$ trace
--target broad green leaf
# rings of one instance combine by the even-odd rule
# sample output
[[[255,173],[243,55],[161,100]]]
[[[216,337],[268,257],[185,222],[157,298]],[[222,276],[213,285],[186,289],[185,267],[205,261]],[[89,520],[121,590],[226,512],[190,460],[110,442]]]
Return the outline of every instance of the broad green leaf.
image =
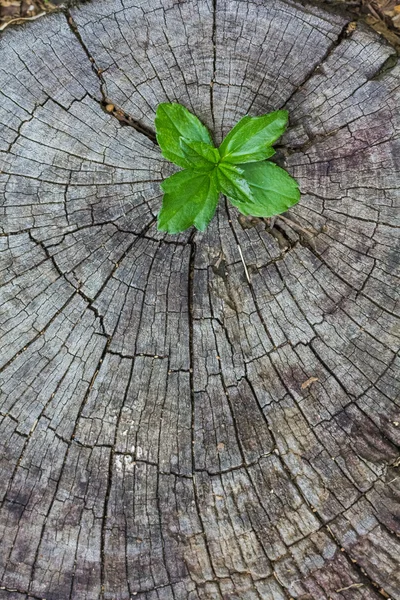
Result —
[[[219,195],[214,172],[208,173],[199,173],[187,169],[174,174],[162,182],[161,186],[165,193],[161,210],[158,216],[158,229],[173,234],[179,233],[193,225],[199,230],[204,231],[214,214],[217,206]]]
[[[246,180],[242,175],[243,171],[242,169],[236,166],[228,164],[220,163],[217,169],[217,178],[219,186],[219,190],[228,197],[236,199],[241,202],[253,202],[254,200],[251,190]]]
[[[181,137],[180,144],[186,159],[192,164],[191,168],[196,171],[207,172],[213,170],[220,159],[219,151],[214,147],[204,142],[192,141],[182,138]]]
[[[243,173],[242,177],[247,181],[253,196],[253,201],[248,201],[244,202],[239,196],[229,198],[242,214],[260,217],[270,217],[284,212],[299,201],[300,197],[300,193],[297,182],[284,170],[271,162],[266,161],[262,162],[243,164],[240,167]]]
[[[222,161],[237,164],[261,161],[270,157],[274,154],[274,150],[270,147],[284,132],[287,125],[288,117],[288,112],[284,110],[280,110],[258,117],[244,116],[228,134],[223,141],[219,149]]]
[[[175,103],[160,103],[157,108],[155,121],[157,141],[165,158],[184,168],[191,168],[191,161],[187,159],[180,143],[182,137],[191,141],[197,141],[213,145],[211,137],[207,129],[199,120],[196,116],[191,113],[182,105]]]
[[[215,213],[220,191],[224,193],[243,214],[264,217],[268,217],[284,212],[299,200],[300,194],[297,183],[286,171],[267,161],[275,152],[271,145],[284,133],[288,119],[288,111],[280,110],[258,117],[245,116],[231,131],[217,150],[214,146],[210,134],[205,126],[183,106],[175,103],[163,103],[158,106],[156,116],[156,134],[163,156],[184,169],[168,178],[160,185],[165,192],[162,207],[158,216],[158,229],[172,234],[181,232],[193,225],[203,231]]]

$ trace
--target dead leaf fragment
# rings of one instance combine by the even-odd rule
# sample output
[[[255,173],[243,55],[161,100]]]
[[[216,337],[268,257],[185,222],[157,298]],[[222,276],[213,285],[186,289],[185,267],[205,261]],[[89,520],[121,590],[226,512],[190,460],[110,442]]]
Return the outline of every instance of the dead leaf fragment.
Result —
[[[309,387],[312,383],[319,381],[320,380],[316,377],[311,377],[302,384],[301,385],[301,389],[305,389]]]
[[[355,21],[353,21],[349,23],[346,28],[346,34],[349,35],[353,33],[357,28],[357,22]]]

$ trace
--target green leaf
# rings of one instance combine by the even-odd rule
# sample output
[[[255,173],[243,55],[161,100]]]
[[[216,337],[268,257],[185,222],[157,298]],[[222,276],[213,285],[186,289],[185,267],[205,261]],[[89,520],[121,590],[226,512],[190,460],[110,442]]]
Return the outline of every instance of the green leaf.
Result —
[[[228,134],[219,148],[221,157],[223,161],[235,164],[254,162],[264,160],[272,156],[275,152],[270,147],[284,132],[286,128],[288,119],[288,112],[284,110],[280,110],[258,117],[244,116]]]
[[[193,225],[203,232],[214,215],[218,202],[219,194],[216,182],[215,172],[207,173],[199,173],[187,169],[174,174],[162,182],[161,186],[165,193],[161,210],[158,216],[158,230],[174,234],[179,233]]]
[[[297,182],[284,170],[273,163],[265,161],[256,163],[242,164],[240,167],[243,173],[242,177],[246,179],[253,196],[254,200],[245,202],[238,196],[229,198],[242,214],[260,217],[270,217],[284,212],[299,201],[300,197],[300,193]]]
[[[207,129],[199,120],[196,116],[191,113],[182,105],[175,103],[160,103],[157,108],[155,121],[157,141],[165,158],[184,168],[189,168],[193,165],[186,157],[180,143],[181,138],[193,141],[203,142],[212,146],[213,144],[211,137]]]
[[[182,138],[181,137],[180,144],[186,159],[192,164],[191,169],[202,172],[208,172],[214,169],[220,158],[218,149],[204,142],[192,141]]]
[[[221,162],[216,170],[219,189],[227,197],[236,199],[241,202],[253,202],[254,200],[251,190],[247,181],[242,177],[243,171],[241,168],[235,167],[234,165],[226,164]]]
[[[264,217],[269,217],[283,212],[299,201],[300,195],[297,183],[286,171],[267,161],[275,152],[271,145],[284,133],[288,119],[288,111],[280,110],[258,117],[245,116],[231,131],[217,150],[214,146],[210,134],[205,126],[183,106],[175,103],[163,103],[158,106],[155,119],[157,137],[163,156],[184,169],[168,178],[161,185],[164,192],[163,204],[158,216],[158,229],[173,234],[181,232],[193,225],[203,231],[215,213],[220,191],[224,193],[243,214]]]

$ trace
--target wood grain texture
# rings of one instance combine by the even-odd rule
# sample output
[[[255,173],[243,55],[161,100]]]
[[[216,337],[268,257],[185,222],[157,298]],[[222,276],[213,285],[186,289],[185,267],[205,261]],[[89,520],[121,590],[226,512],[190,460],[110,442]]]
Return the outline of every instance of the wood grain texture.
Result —
[[[393,65],[392,49],[363,26],[350,33],[346,18],[291,1],[100,0],[7,32],[0,39],[1,341],[0,600],[375,600],[400,597],[399,488],[399,309],[400,67]],[[290,127],[278,148],[277,161],[298,179],[302,193],[301,203],[273,224],[241,217],[223,202],[206,232],[167,236],[156,231],[155,218],[161,202],[160,181],[173,171],[152,139],[155,108],[161,101],[181,101],[210,127],[217,143],[240,117],[284,107],[290,109]]]

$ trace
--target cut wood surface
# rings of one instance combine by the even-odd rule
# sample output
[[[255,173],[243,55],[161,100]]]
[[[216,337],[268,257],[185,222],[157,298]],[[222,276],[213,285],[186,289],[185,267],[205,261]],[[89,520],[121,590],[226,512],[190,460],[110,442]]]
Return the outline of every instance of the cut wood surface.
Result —
[[[320,8],[287,0],[255,1],[98,0],[5,32],[0,40],[1,339],[0,600],[376,600],[400,598],[399,478],[399,315],[400,73],[392,50],[377,34]],[[246,113],[256,115],[284,107],[290,111],[290,127],[278,148],[277,159],[300,183],[301,204],[273,222],[241,217],[223,202],[206,232],[167,236],[156,231],[155,217],[162,201],[159,182],[175,169],[162,158],[154,136],[154,116],[158,103],[177,100],[197,115],[212,131],[216,142]]]

